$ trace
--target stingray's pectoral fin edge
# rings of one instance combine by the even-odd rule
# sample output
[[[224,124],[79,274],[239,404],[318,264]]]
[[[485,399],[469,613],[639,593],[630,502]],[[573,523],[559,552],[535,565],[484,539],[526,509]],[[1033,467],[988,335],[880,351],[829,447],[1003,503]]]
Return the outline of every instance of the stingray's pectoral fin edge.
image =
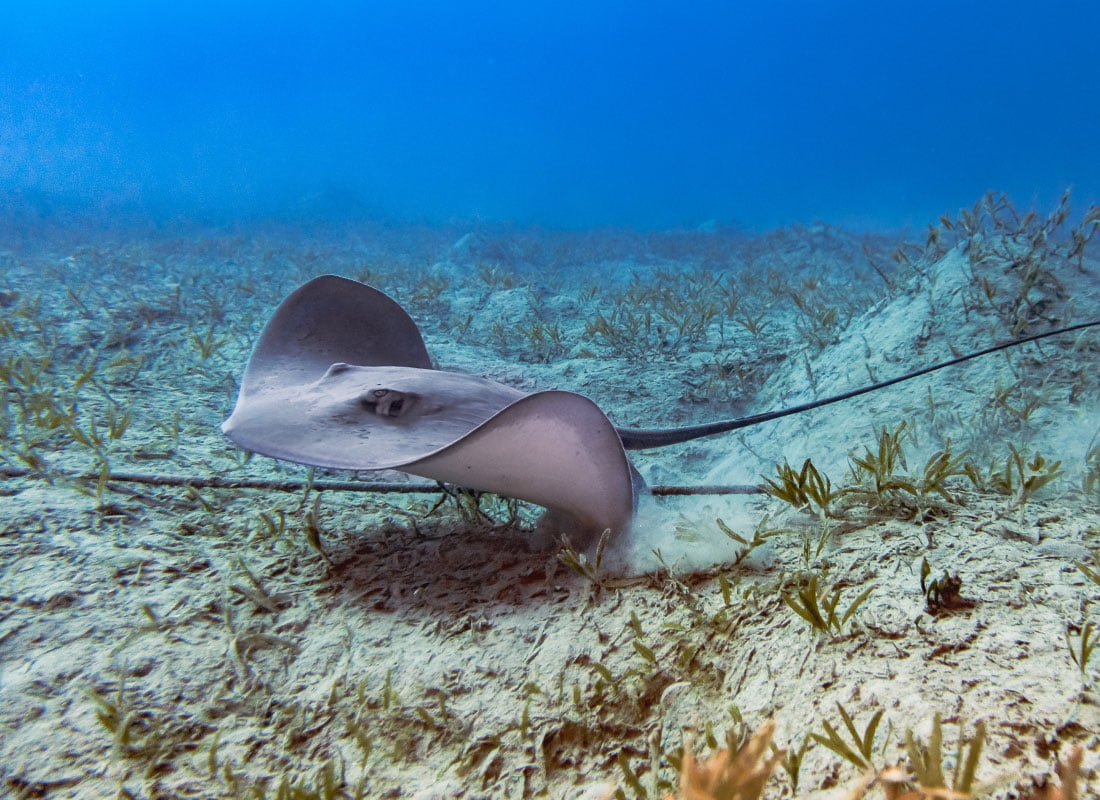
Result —
[[[639,499],[643,494],[649,494],[649,488],[644,478],[634,465],[628,459],[627,463],[629,467],[632,488],[633,502],[633,509],[635,513],[638,507]]]
[[[636,499],[635,485],[645,485],[628,460],[611,423],[591,399],[562,390],[530,394],[505,408],[465,436],[433,454],[400,467],[403,471],[456,485],[505,495],[568,513],[584,524],[597,528],[625,529],[634,515]]]

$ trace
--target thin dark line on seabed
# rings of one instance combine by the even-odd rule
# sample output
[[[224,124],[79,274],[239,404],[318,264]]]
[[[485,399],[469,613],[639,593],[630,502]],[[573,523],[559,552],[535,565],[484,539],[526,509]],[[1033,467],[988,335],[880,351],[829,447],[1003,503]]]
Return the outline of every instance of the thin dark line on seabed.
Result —
[[[439,484],[417,484],[378,482],[283,480],[248,478],[196,477],[133,473],[108,473],[105,482],[130,483],[157,486],[228,489],[257,489],[290,492],[304,491],[308,488],[318,491],[375,493],[421,494],[439,493],[447,490]],[[646,488],[651,494],[661,496],[761,494],[765,491],[761,486],[749,485],[657,485]],[[77,472],[61,470],[37,471],[22,468],[0,467],[0,476],[11,478],[37,477],[46,480],[57,478],[98,482],[105,479],[99,472]]]

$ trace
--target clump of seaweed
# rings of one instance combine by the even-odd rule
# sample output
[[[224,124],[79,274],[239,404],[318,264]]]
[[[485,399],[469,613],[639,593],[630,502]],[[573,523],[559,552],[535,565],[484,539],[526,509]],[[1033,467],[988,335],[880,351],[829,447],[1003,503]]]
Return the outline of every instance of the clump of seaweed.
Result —
[[[1072,660],[1083,676],[1087,675],[1091,657],[1096,647],[1100,642],[1100,632],[1091,620],[1086,619],[1078,625],[1067,625],[1066,632],[1066,642]]]
[[[1022,518],[1027,504],[1033,499],[1034,495],[1060,477],[1063,473],[1061,469],[1061,461],[1050,462],[1036,450],[1028,461],[1013,444],[1009,443],[1009,454],[999,466],[995,461],[984,476],[972,465],[967,466],[966,473],[977,488],[987,490],[1009,497],[1009,510],[1017,510]]]
[[[605,529],[601,534],[598,540],[593,559],[589,559],[586,554],[577,550],[570,541],[567,535],[562,534],[560,548],[558,554],[558,559],[575,573],[598,587],[601,583],[601,569],[604,552],[611,533],[611,529]]]
[[[936,714],[933,721],[931,734],[927,743],[918,740],[910,729],[906,734],[906,748],[908,752],[910,773],[898,766],[870,769],[849,794],[850,800],[861,800],[871,788],[878,787],[886,800],[936,800],[949,797],[959,800],[968,800],[983,790],[975,784],[976,773],[986,739],[984,723],[979,722],[970,736],[960,734],[953,761],[954,768],[950,782],[946,778],[945,760],[942,750],[943,736],[940,715]],[[851,734],[858,740],[858,734],[852,729]]]
[[[526,516],[526,506],[519,500],[489,492],[470,490],[438,482],[441,493],[439,499],[422,513],[422,518],[428,518],[445,508],[454,514],[466,525],[485,525],[495,528],[516,528],[524,523]]]
[[[848,482],[835,490],[830,479],[816,468],[811,459],[807,459],[799,471],[785,463],[776,466],[776,479],[765,478],[764,492],[799,509],[811,511],[824,522],[828,518],[843,518],[859,507],[879,516],[922,519],[944,507],[940,504],[958,505],[960,499],[950,485],[954,479],[969,476],[976,480],[967,452],[954,452],[950,439],[926,461],[921,471],[914,475],[908,470],[903,442],[908,424],[902,423],[892,430],[885,427],[880,430],[876,448],[865,447],[862,455],[851,454]],[[1040,487],[1033,480],[1031,491]]]
[[[665,800],[757,800],[762,797],[767,783],[777,764],[781,762],[787,752],[771,747],[775,724],[769,720],[762,725],[752,737],[733,753],[727,747],[703,762],[697,761],[689,742],[685,747],[680,772],[680,789],[678,798],[668,793]]]
[[[816,513],[822,520],[830,514],[830,505],[840,494],[832,488],[831,481],[813,465],[812,460],[807,458],[800,470],[796,471],[786,462],[776,467],[777,480],[765,478],[765,493],[784,501],[800,510],[806,509]]]
[[[819,574],[813,573],[805,584],[792,591],[782,591],[782,597],[785,603],[817,632],[835,635],[841,634],[852,616],[874,591],[874,587],[867,587],[849,602],[846,609],[839,609],[842,589],[836,586],[830,591],[818,586]]]
[[[856,726],[852,717],[842,704],[837,702],[837,708],[850,741],[845,741],[836,728],[827,721],[823,721],[824,734],[811,733],[810,738],[861,769],[870,769],[872,765],[876,732],[885,710],[881,708],[873,714],[861,733]]]

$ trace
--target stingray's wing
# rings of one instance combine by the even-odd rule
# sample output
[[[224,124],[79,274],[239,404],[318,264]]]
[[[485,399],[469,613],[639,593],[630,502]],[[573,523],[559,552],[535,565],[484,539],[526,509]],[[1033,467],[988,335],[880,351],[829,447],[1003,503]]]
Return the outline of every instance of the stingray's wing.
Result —
[[[529,395],[513,403],[462,438],[428,457],[400,466],[400,470],[473,489],[489,491],[568,512],[589,526],[618,530],[626,527],[633,513],[635,500],[630,466],[613,424],[593,401],[581,395],[562,391],[547,391]]]
[[[266,326],[254,349],[242,380],[241,389],[242,396],[261,389],[272,379],[280,383],[305,383],[317,379],[333,364],[342,362],[362,366],[403,366],[431,369],[431,362],[416,324],[396,302],[382,292],[356,281],[327,274],[314,279],[298,288],[285,299]]]

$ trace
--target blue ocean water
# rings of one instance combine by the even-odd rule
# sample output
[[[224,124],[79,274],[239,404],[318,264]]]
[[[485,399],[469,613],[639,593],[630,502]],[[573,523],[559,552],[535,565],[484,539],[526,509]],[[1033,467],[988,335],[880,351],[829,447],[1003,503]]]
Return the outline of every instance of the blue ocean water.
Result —
[[[1078,207],[1100,200],[1100,66],[1095,55],[1100,5],[1082,0],[1059,2],[924,0],[748,3],[715,1],[455,2],[132,2],[128,0],[7,0],[0,11],[0,189],[10,202],[43,202],[163,218],[356,217],[426,221],[488,221],[579,228],[603,225],[661,228],[716,221],[756,228],[816,219],[865,227],[920,226],[993,190],[1007,192],[1022,205],[1048,205],[1070,184]]]

